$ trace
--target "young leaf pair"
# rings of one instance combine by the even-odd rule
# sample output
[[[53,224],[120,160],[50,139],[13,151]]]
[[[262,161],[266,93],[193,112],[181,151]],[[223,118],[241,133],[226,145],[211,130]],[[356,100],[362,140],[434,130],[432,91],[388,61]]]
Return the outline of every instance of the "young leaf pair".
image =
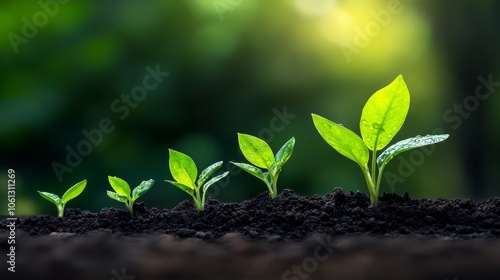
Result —
[[[436,143],[446,140],[449,136],[448,134],[419,136],[400,141],[386,149],[380,156],[376,158],[377,151],[383,149],[393,138],[403,125],[409,109],[410,101],[409,92],[401,74],[392,83],[376,92],[368,99],[362,111],[360,122],[361,138],[351,130],[318,115],[312,114],[314,124],[319,133],[326,142],[341,154],[357,163],[364,173],[370,195],[371,204],[376,206],[383,172],[389,161],[401,152]],[[372,155],[370,168],[369,163],[370,154],[369,149]],[[378,175],[376,172],[378,166]]]
[[[250,174],[256,177],[265,183],[269,190],[271,198],[275,198],[277,195],[277,181],[283,166],[288,160],[292,154],[295,143],[295,138],[293,137],[284,144],[275,156],[270,147],[265,141],[251,135],[238,133],[238,140],[240,149],[245,158],[252,164],[231,162],[233,164],[239,167]],[[269,170],[265,172],[258,168]]]
[[[66,191],[61,198],[57,195],[52,193],[46,192],[37,191],[39,194],[41,196],[52,203],[57,207],[58,217],[63,217],[64,213],[65,206],[67,202],[75,198],[81,194],[85,188],[87,183],[87,179],[77,183]]]
[[[111,186],[115,192],[107,191],[107,195],[111,198],[126,205],[129,211],[133,216],[133,205],[136,200],[147,192],[151,188],[155,181],[152,179],[146,181],[142,181],[140,185],[133,189],[132,194],[131,193],[131,189],[128,183],[124,180],[120,178],[113,176],[108,176],[108,180]]]
[[[180,152],[170,149],[169,150],[169,169],[175,181],[167,180],[166,181],[190,195],[193,198],[196,208],[200,211],[204,210],[206,193],[207,189],[215,183],[228,175],[229,171],[222,174],[212,178],[213,179],[208,180],[213,174],[219,170],[223,163],[222,160],[211,165],[202,171],[198,179],[198,171],[195,163],[192,158]]]

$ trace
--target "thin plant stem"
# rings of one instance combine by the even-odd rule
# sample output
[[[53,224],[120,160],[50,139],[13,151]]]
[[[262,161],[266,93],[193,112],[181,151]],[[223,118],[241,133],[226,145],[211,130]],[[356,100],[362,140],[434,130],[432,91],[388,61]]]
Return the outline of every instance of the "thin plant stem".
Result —
[[[385,168],[385,166],[383,163],[379,170],[378,177],[375,188],[375,190],[377,194],[379,193],[379,189],[381,184],[382,175]]]
[[[57,205],[58,215],[59,218],[62,218],[63,216],[65,206],[62,202],[61,204]]]
[[[369,171],[367,166],[363,167],[362,168],[364,176],[365,174],[365,179],[367,183],[369,192],[370,194],[370,201],[372,206],[374,206],[377,204],[377,200],[378,198],[375,192],[375,187]]]
[[[371,173],[373,177],[372,178],[372,184],[373,186],[376,181],[376,149],[375,147],[374,150],[372,152],[372,159],[371,157],[372,168]],[[375,194],[376,192],[377,194],[376,190],[375,188]]]

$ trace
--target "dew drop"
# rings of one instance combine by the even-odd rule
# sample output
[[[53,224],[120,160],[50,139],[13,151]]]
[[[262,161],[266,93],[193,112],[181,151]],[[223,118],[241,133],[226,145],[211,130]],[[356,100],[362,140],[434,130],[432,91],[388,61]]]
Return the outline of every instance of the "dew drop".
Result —
[[[364,119],[360,122],[362,122],[362,124],[366,125],[367,123],[368,122]]]
[[[372,126],[372,128],[379,130],[384,131],[384,128],[383,130],[382,125],[378,123],[374,123]]]

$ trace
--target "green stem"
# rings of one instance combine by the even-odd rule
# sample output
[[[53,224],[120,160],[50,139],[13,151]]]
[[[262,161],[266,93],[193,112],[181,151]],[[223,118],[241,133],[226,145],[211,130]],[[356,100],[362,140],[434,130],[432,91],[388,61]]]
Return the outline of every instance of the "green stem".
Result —
[[[61,218],[63,217],[64,210],[65,206],[66,205],[62,203],[57,205],[58,217]]]
[[[385,164],[382,164],[382,165],[379,170],[378,177],[375,188],[376,193],[378,194],[379,192],[379,190],[381,182],[383,172],[385,168]]]
[[[195,202],[196,207],[198,211],[203,211],[204,209],[204,198],[203,200],[200,196],[200,190],[199,188],[195,188],[195,196],[193,198]]]
[[[375,193],[375,188],[374,183],[367,166],[363,167],[365,168],[362,167],[363,172],[365,176],[365,180],[366,180],[370,196],[370,201],[372,206],[376,206],[378,198],[376,191]]]
[[[205,200],[206,193],[204,192],[202,193],[201,206],[202,204],[202,209],[200,210],[204,210]]]
[[[126,203],[128,209],[131,215],[133,216],[133,205],[134,201],[130,200],[129,199],[128,203]]]
[[[373,183],[376,182],[376,150],[374,147],[374,150],[372,152],[372,159],[371,157],[372,168],[371,173],[373,177],[372,180]],[[375,188],[375,193],[378,194],[378,192]]]
[[[270,191],[271,195],[272,196],[270,197],[274,199],[277,195],[277,183],[279,175],[280,174],[275,174],[277,175],[273,178],[272,179],[272,185]]]

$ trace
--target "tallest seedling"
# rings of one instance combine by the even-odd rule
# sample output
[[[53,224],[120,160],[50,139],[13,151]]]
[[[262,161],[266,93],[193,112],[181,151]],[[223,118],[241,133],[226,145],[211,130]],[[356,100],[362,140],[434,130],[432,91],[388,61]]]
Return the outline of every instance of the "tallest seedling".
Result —
[[[403,125],[409,109],[410,101],[409,90],[400,74],[393,82],[373,94],[366,103],[362,111],[360,122],[360,129],[362,138],[350,130],[340,125],[318,115],[312,114],[314,124],[319,133],[325,141],[341,154],[357,163],[361,168],[365,177],[370,195],[371,204],[376,206],[383,171],[388,162],[396,155],[404,151],[440,142],[448,138],[448,134],[419,136],[400,141],[388,148],[377,158],[377,151],[382,150],[393,138]],[[369,166],[370,151],[372,155]]]

